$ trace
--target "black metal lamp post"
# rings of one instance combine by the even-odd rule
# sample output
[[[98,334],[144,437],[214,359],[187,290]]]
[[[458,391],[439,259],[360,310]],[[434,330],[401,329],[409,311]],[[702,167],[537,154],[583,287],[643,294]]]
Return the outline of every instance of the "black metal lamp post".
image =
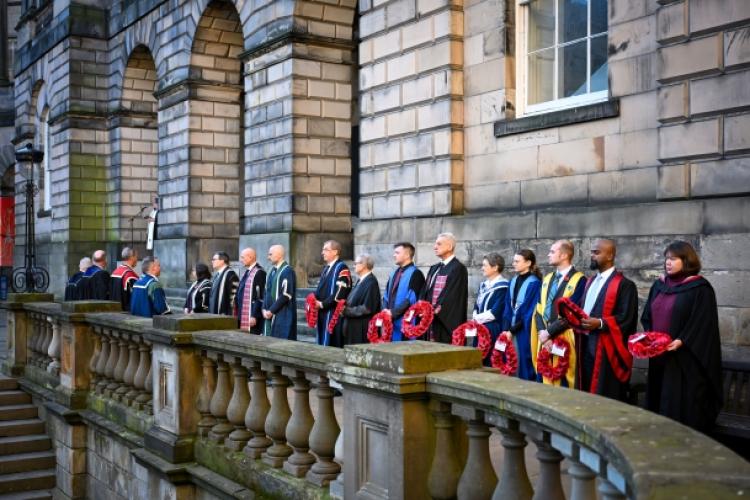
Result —
[[[49,285],[49,276],[47,270],[36,265],[35,242],[35,229],[34,198],[38,190],[34,182],[34,166],[41,163],[44,156],[43,152],[33,148],[32,143],[27,143],[24,147],[16,151],[15,157],[22,173],[26,179],[25,189],[26,201],[26,229],[24,267],[14,269],[12,286],[15,292],[45,292]]]

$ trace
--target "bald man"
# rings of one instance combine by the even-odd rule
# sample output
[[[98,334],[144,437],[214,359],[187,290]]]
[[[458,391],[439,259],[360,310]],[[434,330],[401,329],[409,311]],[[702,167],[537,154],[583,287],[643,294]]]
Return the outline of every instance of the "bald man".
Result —
[[[269,336],[291,340],[297,340],[296,323],[296,280],[294,271],[285,259],[285,248],[280,245],[273,245],[268,252],[268,259],[272,265],[267,278],[262,314],[264,319],[264,336]]]
[[[623,401],[626,400],[630,375],[632,368],[632,358],[627,349],[628,337],[634,333],[637,327],[638,298],[635,284],[615,269],[616,243],[609,239],[599,239],[592,244],[590,269],[596,271],[596,275],[588,280],[584,295],[579,304],[590,317],[583,320],[576,342],[579,354],[578,387],[582,390]]]
[[[263,319],[262,312],[263,300],[266,282],[266,271],[257,263],[256,251],[252,248],[246,248],[241,251],[239,261],[246,269],[240,280],[235,298],[235,308],[237,312],[239,329],[255,334],[261,334],[263,330]]]
[[[92,256],[92,266],[87,269],[79,283],[81,294],[79,298],[83,300],[110,300],[110,273],[106,270],[107,264],[107,253],[103,250],[96,250]]]

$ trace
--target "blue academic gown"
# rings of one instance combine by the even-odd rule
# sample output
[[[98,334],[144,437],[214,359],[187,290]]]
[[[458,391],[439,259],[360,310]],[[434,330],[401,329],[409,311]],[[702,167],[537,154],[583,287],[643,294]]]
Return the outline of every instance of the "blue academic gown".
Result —
[[[530,335],[531,323],[536,305],[539,301],[539,297],[541,286],[541,280],[532,274],[522,284],[515,298],[515,289],[518,276],[512,277],[506,297],[503,318],[503,331],[511,331],[518,359],[518,378],[535,381],[537,377],[532,360],[530,341]]]
[[[322,307],[318,312],[318,318],[316,327],[317,333],[317,342],[319,345],[343,347],[337,344],[328,330],[328,326],[334,311],[339,300],[346,300],[352,288],[352,283],[350,271],[344,262],[339,259],[331,266],[325,266],[323,275],[315,291],[315,298],[322,303]]]
[[[284,261],[278,268],[272,267],[268,273],[262,308],[269,311],[275,315],[269,320],[265,320],[263,335],[297,341],[296,303],[295,299],[296,289],[296,280],[294,270]]]
[[[502,320],[505,304],[505,300],[508,288],[508,282],[505,278],[501,278],[490,285],[486,280],[481,284],[478,291],[477,298],[473,311],[477,314],[490,311],[495,319],[482,324],[489,330],[491,337],[491,341],[493,346],[499,335],[503,331],[502,326]],[[491,350],[483,361],[485,366],[490,366]],[[475,338],[473,345],[476,347],[479,338]]]
[[[162,286],[157,277],[147,274],[145,274],[134,283],[132,293],[130,307],[130,313],[136,316],[149,317],[166,314],[171,312],[166,300],[166,296]]]
[[[424,284],[424,277],[421,271],[411,262],[403,271],[393,298],[391,296],[391,290],[393,281],[396,274],[400,268],[398,267],[392,271],[387,282],[382,302],[382,308],[391,310],[393,325],[392,342],[402,341],[402,328],[403,316],[407,309],[418,301],[421,290]]]

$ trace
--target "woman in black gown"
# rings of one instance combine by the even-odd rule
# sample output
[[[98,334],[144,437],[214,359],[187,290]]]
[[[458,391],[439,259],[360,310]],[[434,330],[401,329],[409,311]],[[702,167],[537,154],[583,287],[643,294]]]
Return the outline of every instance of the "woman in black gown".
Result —
[[[195,279],[188,291],[184,309],[184,313],[203,313],[208,312],[209,299],[211,288],[211,274],[207,265],[201,263],[197,263],[191,273],[191,278]]]

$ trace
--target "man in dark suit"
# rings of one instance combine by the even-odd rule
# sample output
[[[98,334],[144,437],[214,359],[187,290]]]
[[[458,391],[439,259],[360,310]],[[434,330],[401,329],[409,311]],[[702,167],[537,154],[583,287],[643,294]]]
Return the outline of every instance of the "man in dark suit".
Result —
[[[241,330],[256,334],[263,333],[263,321],[262,310],[266,279],[266,271],[257,263],[256,251],[252,248],[245,248],[240,254],[240,262],[247,269],[240,280],[235,300],[235,309],[237,313],[239,326]]]
[[[233,315],[233,308],[239,280],[238,276],[229,266],[230,260],[229,256],[226,252],[220,251],[214,254],[212,258],[212,265],[214,273],[209,301],[209,312],[214,314]]]
[[[341,348],[332,337],[328,327],[338,302],[346,300],[352,288],[351,274],[347,266],[341,259],[342,248],[340,243],[334,240],[329,240],[324,243],[321,254],[325,263],[315,294],[318,309],[317,332],[317,341],[319,345],[333,345]]]

